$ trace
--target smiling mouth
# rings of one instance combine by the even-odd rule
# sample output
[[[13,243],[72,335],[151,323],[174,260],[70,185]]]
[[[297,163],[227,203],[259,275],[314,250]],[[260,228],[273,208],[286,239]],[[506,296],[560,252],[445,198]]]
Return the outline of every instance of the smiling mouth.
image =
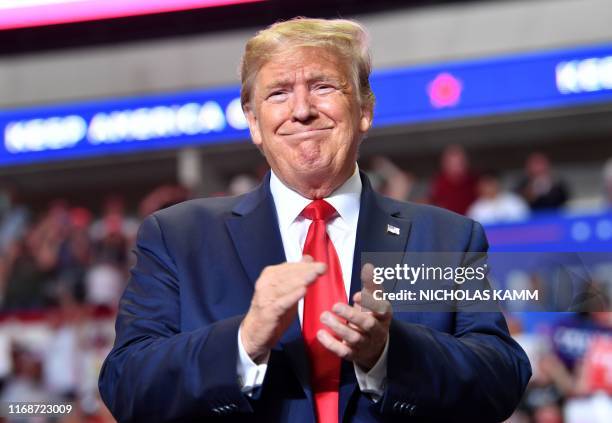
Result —
[[[289,133],[281,133],[278,135],[285,136],[301,136],[306,137],[310,135],[314,135],[315,134],[333,129],[334,128],[318,128],[316,129],[310,129],[302,131],[295,132]]]

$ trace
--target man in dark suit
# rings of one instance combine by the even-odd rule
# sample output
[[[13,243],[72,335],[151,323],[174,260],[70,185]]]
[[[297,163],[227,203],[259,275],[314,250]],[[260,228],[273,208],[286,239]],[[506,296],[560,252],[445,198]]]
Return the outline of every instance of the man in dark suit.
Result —
[[[387,302],[366,305],[362,286],[371,287],[370,275],[360,267],[361,252],[447,251],[454,252],[487,251],[483,229],[475,222],[441,209],[393,201],[376,194],[356,165],[358,146],[371,125],[374,99],[369,84],[370,64],[364,29],[353,21],[297,19],[273,25],[248,41],[242,63],[242,101],[253,141],[265,156],[272,169],[258,189],[241,197],[193,200],[155,213],[143,222],[136,245],[137,261],[119,308],[116,342],[100,373],[100,391],[105,402],[119,421],[207,421],[211,420],[276,422],[397,421],[499,421],[509,416],[519,400],[531,373],[525,354],[511,338],[501,313],[394,313]]]

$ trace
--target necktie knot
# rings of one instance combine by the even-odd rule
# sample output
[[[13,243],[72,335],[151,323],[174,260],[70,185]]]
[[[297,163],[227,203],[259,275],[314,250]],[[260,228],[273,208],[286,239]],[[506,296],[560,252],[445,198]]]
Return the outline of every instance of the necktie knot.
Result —
[[[309,205],[305,207],[301,214],[304,217],[311,220],[321,220],[326,221],[336,214],[336,211],[334,207],[324,200],[320,199],[312,201]]]

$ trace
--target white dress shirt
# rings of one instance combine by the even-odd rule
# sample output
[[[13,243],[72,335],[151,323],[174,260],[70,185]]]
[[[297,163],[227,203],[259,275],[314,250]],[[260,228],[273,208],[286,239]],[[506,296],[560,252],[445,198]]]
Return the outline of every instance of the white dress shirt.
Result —
[[[340,262],[347,299],[350,293],[352,270],[362,185],[357,165],[352,176],[329,196],[324,199],[336,209],[337,215],[327,222],[327,232],[336,250]],[[312,200],[304,197],[283,184],[272,171],[270,181],[270,188],[276,209],[281,237],[287,262],[299,262],[302,258],[302,253],[309,226],[312,221],[300,215],[303,210]],[[364,372],[358,365],[354,365],[356,377],[361,391],[370,394],[373,400],[378,401],[383,394],[387,371],[387,361],[388,341],[378,361],[369,372]],[[242,386],[242,391],[248,394],[258,387],[262,385],[267,368],[267,357],[263,364],[257,365],[250,359],[241,342],[239,332],[238,336],[239,358],[237,365],[237,373]],[[301,324],[303,313],[303,299],[298,302],[298,316]]]

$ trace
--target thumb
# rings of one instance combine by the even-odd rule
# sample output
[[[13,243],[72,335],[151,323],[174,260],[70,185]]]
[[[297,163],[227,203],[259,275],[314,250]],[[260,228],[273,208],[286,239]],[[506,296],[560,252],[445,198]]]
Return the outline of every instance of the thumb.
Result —
[[[362,286],[362,290],[371,293],[377,288],[373,281],[374,271],[374,267],[371,263],[367,263],[362,267],[361,276]]]
[[[378,315],[387,315],[391,309],[391,306],[389,302],[385,300],[376,300],[374,297],[374,291],[383,289],[382,285],[376,285],[373,280],[374,276],[374,266],[370,263],[366,263],[362,268],[361,275],[362,285],[362,289],[359,296],[355,295],[354,300],[358,303],[362,310],[372,311]]]

